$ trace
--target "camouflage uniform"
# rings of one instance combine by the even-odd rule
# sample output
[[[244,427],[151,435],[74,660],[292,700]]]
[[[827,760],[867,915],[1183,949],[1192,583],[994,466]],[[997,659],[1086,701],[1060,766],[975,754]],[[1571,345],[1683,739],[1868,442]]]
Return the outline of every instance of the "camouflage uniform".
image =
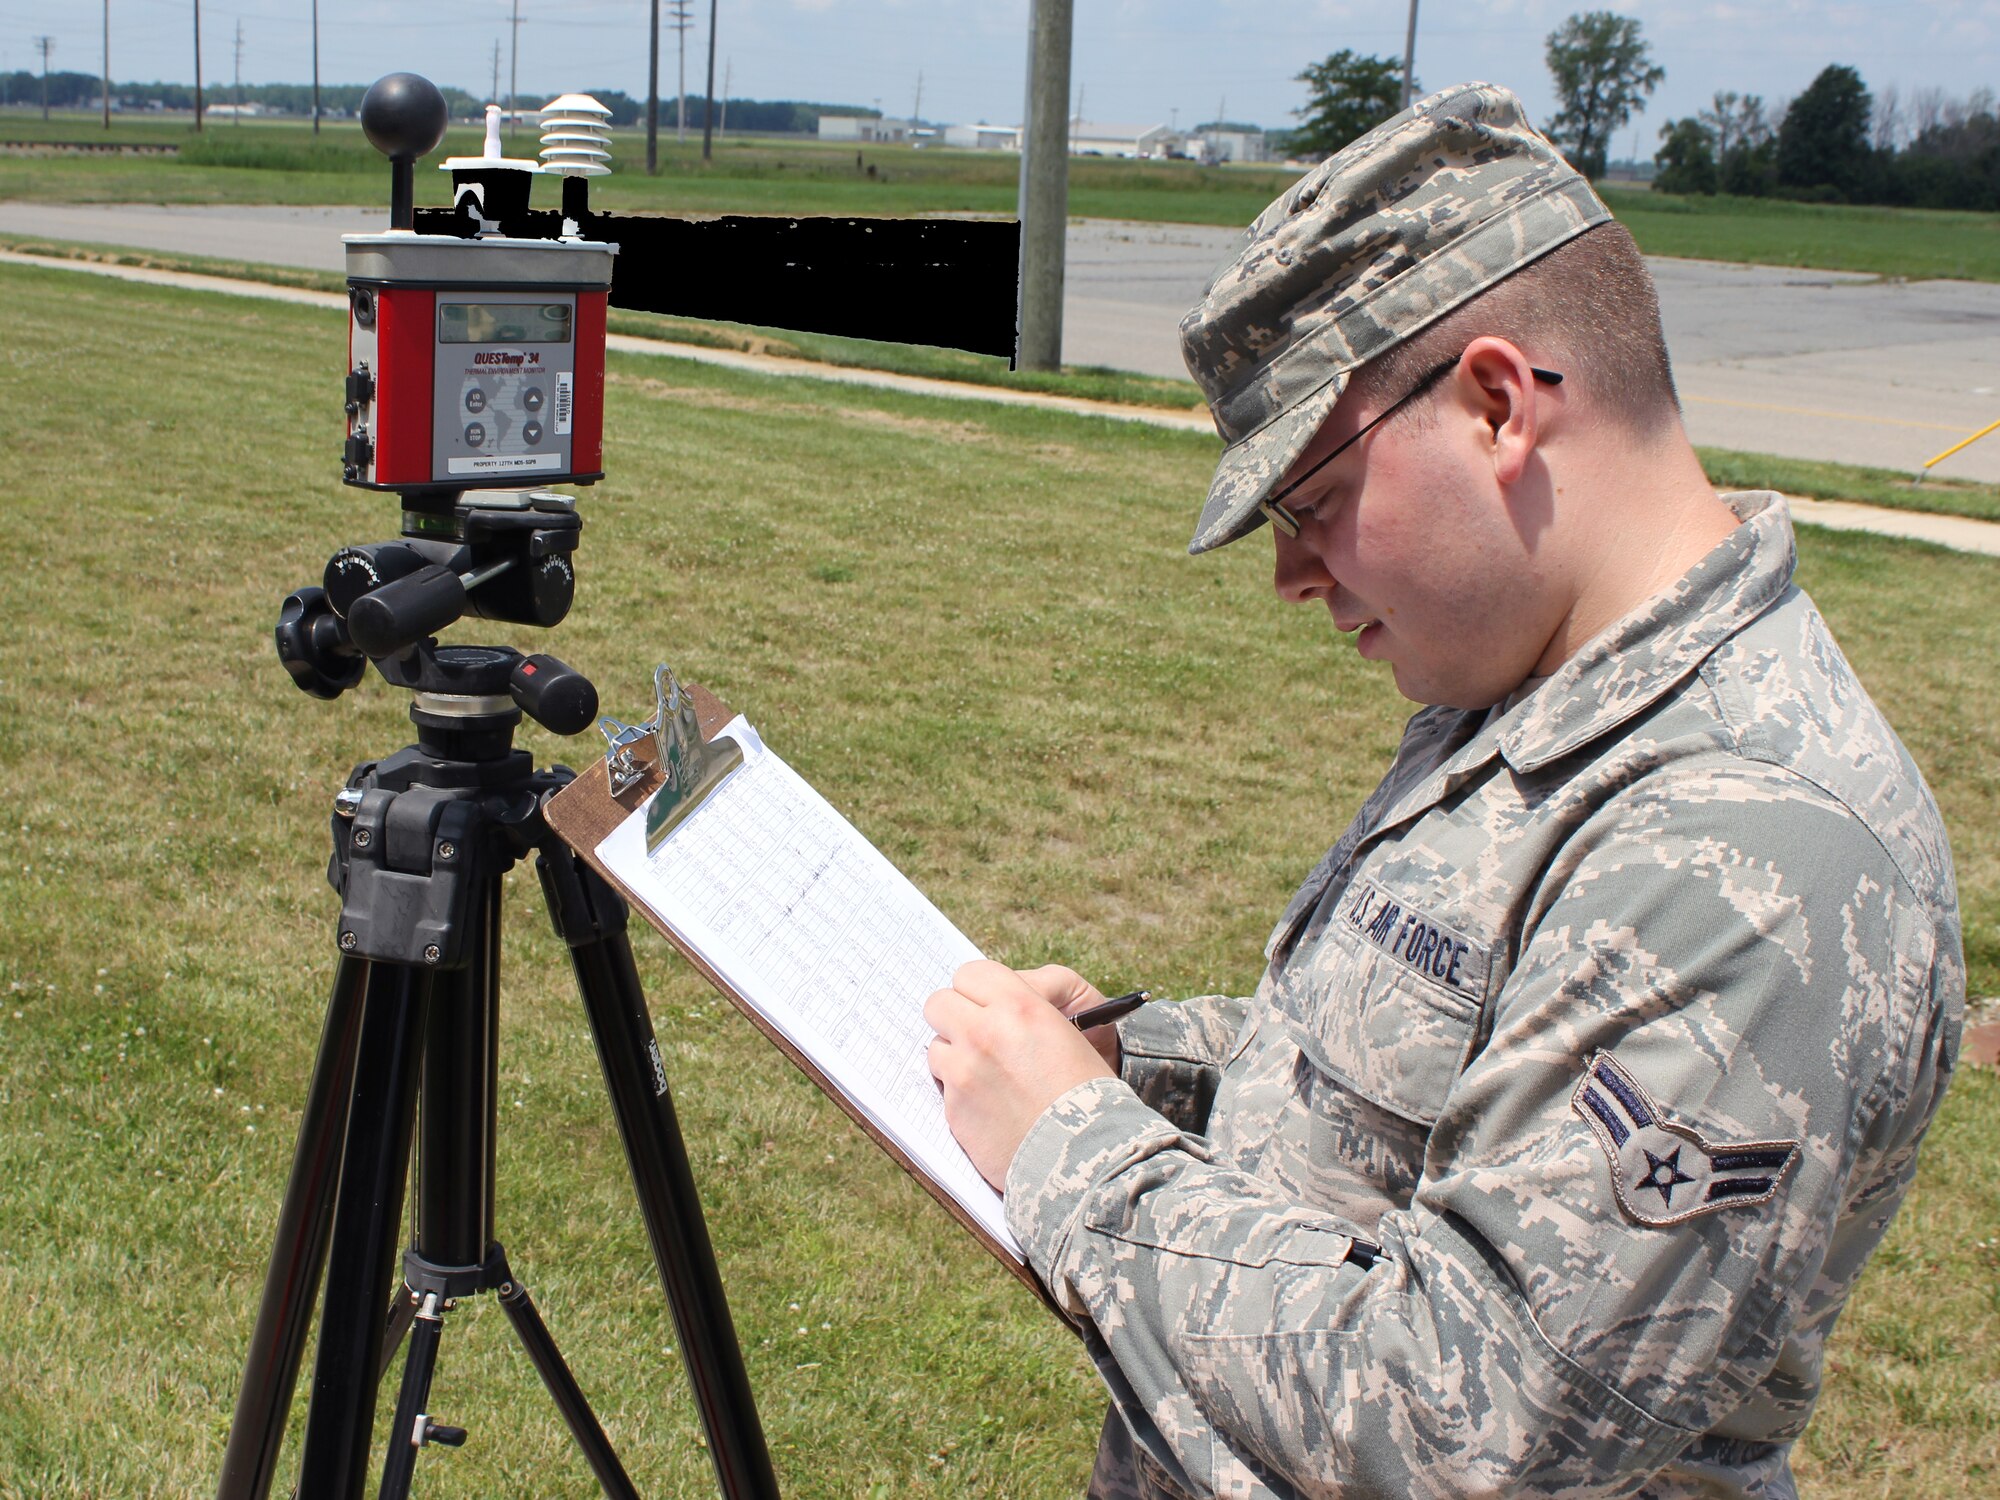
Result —
[[[1035,1123],[1005,1182],[1008,1221],[1059,1306],[1076,1320],[1114,1398],[1092,1491],[1106,1496],[1791,1494],[1788,1454],[1817,1395],[1825,1336],[1904,1193],[1956,1052],[1965,978],[1949,849],[1923,781],[1792,577],[1796,556],[1781,499],[1727,496],[1741,524],[1686,575],[1497,711],[1428,708],[1411,719],[1390,771],[1278,921],[1257,996],[1154,1006],[1121,1024],[1125,1075],[1072,1088]],[[1192,550],[1242,536],[1361,361],[1597,219],[1591,194],[1525,126],[1510,95],[1479,85],[1432,97],[1327,163],[1252,226],[1250,245],[1183,328],[1228,444]],[[1464,227],[1490,166],[1498,186]]]
[[[1856,680],[1793,573],[1791,525],[1778,496],[1728,496],[1744,522],[1669,593],[1611,627],[1503,714],[1428,708],[1411,719],[1390,771],[1278,921],[1257,996],[1152,1007],[1122,1024],[1126,1075],[1071,1089],[1023,1141],[1006,1181],[1008,1221],[1059,1304],[1077,1319],[1116,1401],[1094,1491],[1109,1495],[1790,1494],[1788,1455],[1818,1390],[1825,1336],[1904,1193],[1956,1050],[1965,982],[1951,864],[1936,809],[1908,756]]]

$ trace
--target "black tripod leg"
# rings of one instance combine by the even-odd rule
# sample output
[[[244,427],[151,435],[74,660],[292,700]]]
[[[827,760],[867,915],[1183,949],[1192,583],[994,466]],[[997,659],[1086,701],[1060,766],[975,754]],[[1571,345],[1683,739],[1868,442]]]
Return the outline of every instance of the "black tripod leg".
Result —
[[[218,1485],[218,1500],[265,1500],[273,1480],[319,1279],[324,1265],[342,1144],[346,1129],[364,993],[370,968],[366,961],[342,957],[337,968],[329,1006],[305,1104],[270,1261]]]
[[[442,1332],[443,1301],[434,1293],[427,1293],[412,1323],[409,1352],[390,1435],[378,1497],[382,1500],[406,1500],[412,1483],[416,1456],[425,1442],[426,1411]]]
[[[397,965],[371,965],[364,1003],[352,1098],[330,1244],[324,1303],[298,1492],[302,1500],[360,1500],[364,1487],[379,1371],[383,1308],[387,1306],[415,1113],[423,1025],[433,976]]]
[[[729,1500],[776,1499],[778,1489],[736,1336],[625,928],[624,901],[553,836],[542,847],[537,865],[556,930],[568,946],[660,1275],[665,1288],[721,1490]]]
[[[605,1494],[615,1500],[638,1500],[638,1494],[524,1287],[513,1276],[502,1261],[497,1292],[502,1307]]]
[[[399,1287],[391,1302],[385,1325],[378,1366],[378,1380],[386,1375],[402,1342],[417,1314],[420,1298],[405,1285]]]

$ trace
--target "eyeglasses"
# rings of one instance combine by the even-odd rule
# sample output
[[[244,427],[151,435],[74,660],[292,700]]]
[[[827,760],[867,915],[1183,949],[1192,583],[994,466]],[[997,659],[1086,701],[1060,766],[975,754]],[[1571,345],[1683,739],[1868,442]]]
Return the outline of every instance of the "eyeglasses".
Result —
[[[1299,533],[1300,517],[1281,503],[1284,499],[1298,490],[1307,480],[1408,403],[1429,390],[1459,365],[1462,354],[1439,364],[1423,375],[1410,390],[1272,497],[1261,502],[1259,508],[1277,530],[1294,539]],[[1530,367],[1534,379],[1550,386],[1560,385],[1565,377],[1561,373]]]

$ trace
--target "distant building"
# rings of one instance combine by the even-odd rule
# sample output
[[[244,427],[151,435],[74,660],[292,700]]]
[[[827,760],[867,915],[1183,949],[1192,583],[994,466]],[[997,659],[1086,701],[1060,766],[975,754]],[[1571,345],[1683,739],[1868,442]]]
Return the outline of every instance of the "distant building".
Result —
[[[1266,162],[1272,158],[1262,131],[1209,130],[1191,138],[1189,155],[1196,154],[1192,148],[1197,143],[1201,145],[1200,159],[1209,162]]]
[[[820,115],[817,120],[817,137],[823,141],[846,142],[861,144],[902,144],[918,137],[915,122],[905,119],[849,115]]]
[[[1185,137],[1165,125],[1140,126],[1071,120],[1069,149],[1072,155],[1093,155],[1135,158],[1165,157],[1171,154],[1185,154]]]
[[[252,102],[241,105],[226,103],[206,104],[204,112],[210,116],[227,118],[232,117],[253,118],[267,113],[265,106],[260,103]]]
[[[981,123],[974,125],[953,125],[945,127],[942,133],[942,144],[961,149],[1018,151],[1020,147],[1020,126],[997,126]]]
[[[819,140],[871,144],[937,144],[960,149],[996,151],[1020,151],[1023,129],[1020,125],[957,124],[940,127],[920,126],[910,120],[853,116],[820,115],[816,124]],[[1069,153],[1135,159],[1196,154],[1199,141],[1163,125],[1148,126],[1071,121],[1069,135]],[[1245,134],[1239,140],[1261,147],[1261,138]],[[1248,152],[1248,143],[1235,148]],[[1265,159],[1246,156],[1239,159]]]

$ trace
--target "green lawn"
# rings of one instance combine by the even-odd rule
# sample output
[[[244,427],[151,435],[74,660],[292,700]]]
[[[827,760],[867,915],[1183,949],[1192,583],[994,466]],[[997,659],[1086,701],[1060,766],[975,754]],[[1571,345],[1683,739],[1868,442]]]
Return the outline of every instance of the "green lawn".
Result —
[[[0,427],[14,487],[0,677],[0,1181],[0,1497],[179,1496],[211,1489],[333,962],[333,900],[323,881],[329,798],[352,764],[406,742],[405,701],[376,681],[330,705],[294,691],[269,644],[275,607],[342,543],[389,534],[393,502],[336,484],[341,321],[323,312],[0,266],[0,306],[13,354],[0,371]],[[586,493],[578,611],[544,646],[591,674],[622,718],[643,713],[651,664],[662,656],[722,692],[996,957],[1071,962],[1109,987],[1248,991],[1271,916],[1380,772],[1407,708],[1314,614],[1279,605],[1259,546],[1182,554],[1213,440],[1109,422],[613,357],[607,481]],[[784,1491],[794,1496],[1055,1496],[1081,1490],[1102,1398],[1073,1340],[655,938],[641,936],[639,958]],[[711,1481],[564,959],[525,871],[506,893],[501,1234],[646,1494],[705,1494]],[[1827,1393],[1799,1460],[1812,1495],[1958,1497],[2000,1473],[1999,1077],[1961,1077],[1929,1143],[1914,1196],[1831,1343]],[[1802,575],[1931,779],[1956,842],[1975,992],[2000,992],[2000,650],[1989,616],[2000,564],[1913,544],[1804,530]],[[473,1429],[468,1448],[422,1459],[425,1496],[595,1494],[497,1309],[483,1298],[450,1325],[433,1410]],[[522,739],[544,761],[594,753],[533,730]]]
[[[1796,203],[1767,199],[1670,195],[1603,187],[1603,198],[1648,254],[1862,272],[1909,279],[1946,278],[2000,281],[2000,215],[1952,211]]]
[[[592,184],[592,204],[605,210],[681,213],[862,214],[894,216],[962,212],[1011,215],[1016,211],[1020,157],[1011,153],[823,144],[812,138],[718,137],[712,162],[702,161],[699,133],[678,145],[670,128],[661,133],[659,177],[644,176],[644,133],[628,129],[615,132],[613,175]],[[325,122],[318,141],[298,122],[210,123],[198,139],[185,121],[114,121],[111,138],[179,144],[179,158],[0,155],[0,197],[72,202],[246,202],[373,205],[386,201],[387,168],[352,122]],[[1297,175],[1281,167],[1240,168],[1079,157],[1070,161],[1070,211],[1078,216],[1231,225],[1246,224]],[[449,177],[434,166],[448,155],[479,153],[481,132],[458,125],[416,172],[418,204],[449,205]],[[0,116],[0,140],[103,140],[99,123]],[[536,132],[523,127],[512,150],[532,157]]]

